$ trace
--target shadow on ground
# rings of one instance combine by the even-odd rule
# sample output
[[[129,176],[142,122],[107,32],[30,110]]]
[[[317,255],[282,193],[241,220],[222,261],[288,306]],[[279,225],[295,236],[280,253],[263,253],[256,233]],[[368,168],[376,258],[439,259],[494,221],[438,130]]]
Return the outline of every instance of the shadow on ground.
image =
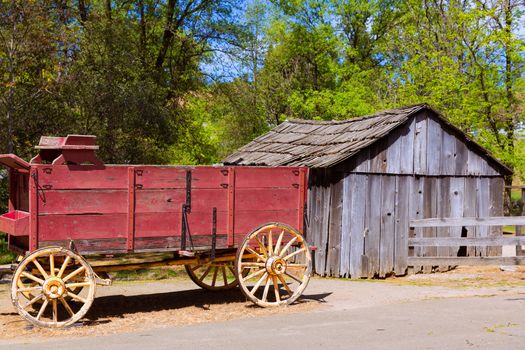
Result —
[[[213,292],[199,289],[161,293],[147,294],[129,296],[121,295],[104,296],[96,298],[86,318],[89,322],[99,323],[95,321],[110,318],[121,318],[128,314],[181,309],[193,306],[205,310],[209,310],[212,305],[218,305],[236,303],[247,303],[246,308],[257,308],[257,306],[248,301],[238,288],[229,290]],[[332,293],[323,293],[321,294],[305,294],[296,302],[301,303],[309,301],[324,303],[324,299]]]

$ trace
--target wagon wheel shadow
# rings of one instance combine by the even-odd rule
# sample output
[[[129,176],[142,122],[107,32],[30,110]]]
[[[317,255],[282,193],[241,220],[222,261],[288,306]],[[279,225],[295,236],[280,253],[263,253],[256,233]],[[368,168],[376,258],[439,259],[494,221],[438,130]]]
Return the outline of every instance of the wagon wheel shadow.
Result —
[[[193,306],[205,310],[209,310],[212,305],[216,305],[234,303],[246,303],[247,308],[258,307],[250,302],[241,292],[238,288],[229,290],[212,292],[200,289],[127,296],[123,295],[116,295],[97,297],[85,318],[83,323],[86,325],[94,325],[112,322],[108,318],[123,318],[127,315],[131,314],[152,312],[166,310],[175,310]],[[304,294],[298,303],[311,302],[325,303],[324,299],[332,293],[323,293],[321,294]]]

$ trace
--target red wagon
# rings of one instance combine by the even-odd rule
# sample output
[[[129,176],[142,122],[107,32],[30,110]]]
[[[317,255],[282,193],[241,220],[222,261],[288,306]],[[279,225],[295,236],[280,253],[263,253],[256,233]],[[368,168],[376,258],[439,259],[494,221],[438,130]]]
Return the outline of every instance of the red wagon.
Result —
[[[110,284],[107,272],[170,265],[184,265],[191,279],[201,287],[211,290],[227,289],[239,285],[246,296],[259,306],[277,306],[294,302],[305,289],[311,274],[311,260],[309,248],[302,236],[306,201],[307,169],[300,167],[265,168],[261,167],[115,165],[105,165],[96,156],[95,136],[70,135],[66,137],[42,137],[38,146],[39,154],[28,163],[15,155],[0,155],[0,163],[9,168],[9,212],[0,216],[0,231],[7,233],[9,249],[22,255],[13,273],[11,296],[14,306],[23,317],[38,326],[61,327],[73,324],[84,316],[94,300],[96,284]]]

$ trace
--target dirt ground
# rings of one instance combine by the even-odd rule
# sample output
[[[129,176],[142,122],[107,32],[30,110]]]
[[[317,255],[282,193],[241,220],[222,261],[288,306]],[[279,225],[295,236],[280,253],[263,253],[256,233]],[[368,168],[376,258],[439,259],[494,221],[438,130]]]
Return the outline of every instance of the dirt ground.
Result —
[[[158,281],[134,281],[116,282],[112,287],[98,287],[95,301],[83,322],[65,330],[55,330],[35,328],[30,325],[16,313],[9,299],[9,284],[0,284],[0,339],[7,340],[23,339],[36,342],[40,339],[97,336],[138,331],[147,329],[169,327],[265,316],[288,313],[304,313],[321,311],[326,308],[332,307],[330,301],[339,300],[338,305],[343,309],[382,304],[392,304],[410,301],[440,298],[479,296],[489,296],[509,293],[520,294],[525,292],[525,268],[521,267],[513,272],[504,272],[498,267],[461,267],[445,273],[421,274],[383,280],[346,280],[326,278],[314,278],[305,293],[305,298],[300,302],[290,306],[281,308],[259,308],[248,302],[238,289],[221,292],[207,292],[193,285],[191,281],[180,277]]]

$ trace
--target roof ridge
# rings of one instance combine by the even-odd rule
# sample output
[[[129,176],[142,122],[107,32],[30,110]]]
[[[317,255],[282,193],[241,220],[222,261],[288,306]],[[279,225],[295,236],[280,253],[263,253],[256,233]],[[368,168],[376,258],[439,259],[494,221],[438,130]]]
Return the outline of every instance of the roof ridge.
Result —
[[[391,115],[397,115],[408,110],[414,109],[408,113],[410,114],[414,113],[424,108],[432,108],[426,103],[421,103],[417,104],[396,108],[392,108],[384,110],[379,111],[373,114],[368,115],[354,118],[350,119],[338,120],[322,120],[300,119],[295,119],[286,120],[285,123],[296,124],[326,125],[334,125],[347,124],[365,120],[370,119],[384,117]]]

